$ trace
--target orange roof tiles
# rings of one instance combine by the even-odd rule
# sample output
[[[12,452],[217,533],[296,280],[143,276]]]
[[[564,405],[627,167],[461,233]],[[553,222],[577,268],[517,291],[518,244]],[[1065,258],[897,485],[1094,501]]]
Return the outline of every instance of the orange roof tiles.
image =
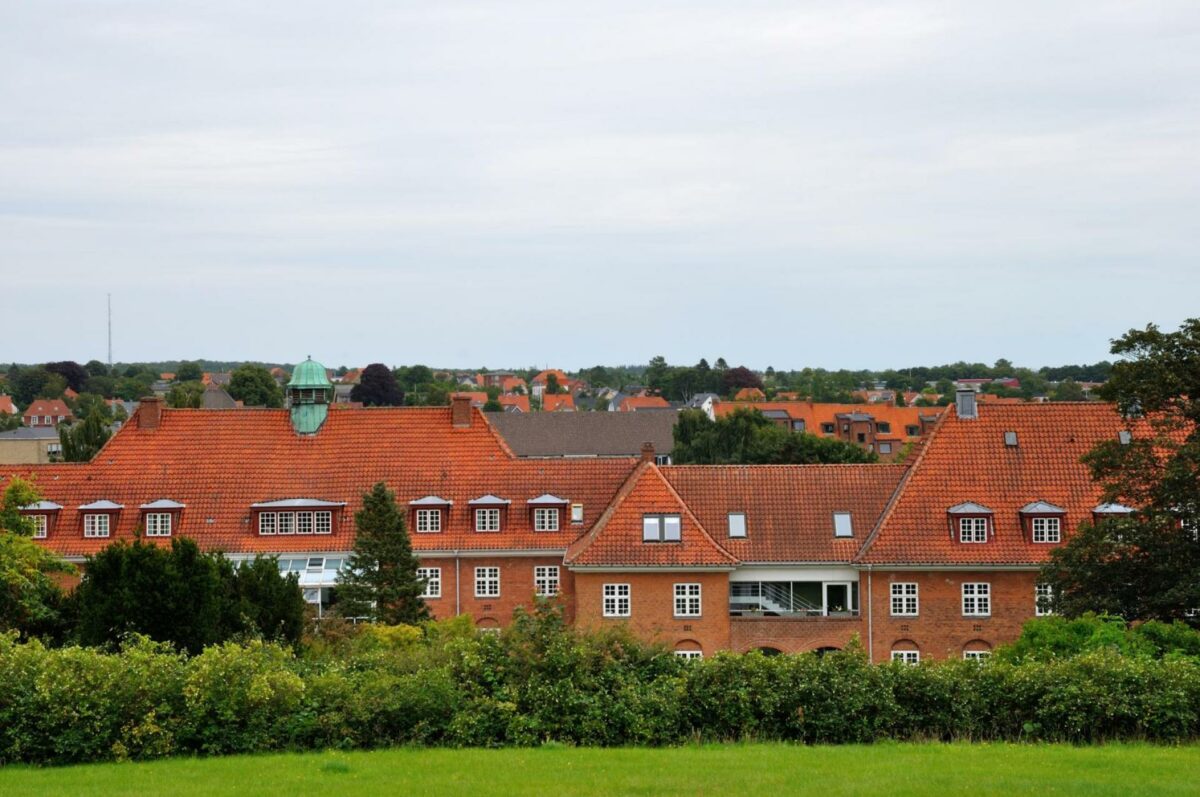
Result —
[[[786,412],[790,419],[804,421],[806,432],[821,434],[821,423],[837,423],[839,414],[854,413],[870,414],[878,422],[887,422],[891,428],[890,433],[876,433],[876,439],[882,440],[895,439],[916,439],[921,435],[907,435],[907,427],[920,427],[920,415],[930,416],[942,412],[944,408],[912,407],[899,407],[887,404],[848,404],[781,401],[759,402],[714,402],[714,414],[719,418],[747,408],[763,411],[773,410]]]
[[[542,396],[542,407],[543,411],[551,412],[556,411],[571,411],[575,409],[575,404],[573,396],[569,394],[551,394],[547,393]]]
[[[8,414],[17,414],[17,409],[11,397],[6,394],[0,394],[0,412]]]
[[[850,562],[868,537],[897,488],[907,468],[902,465],[818,465],[732,466],[667,466],[661,472],[711,535],[720,540],[721,545],[743,562],[803,563]],[[853,537],[834,537],[833,513],[848,512],[851,516]],[[729,513],[745,513],[746,537],[728,538]]]
[[[531,409],[528,395],[500,395],[498,401],[502,407],[514,407],[524,413],[529,413]]]
[[[1119,431],[1132,428],[1109,404],[1092,403],[1012,404],[982,404],[975,419],[958,418],[953,408],[938,422],[895,500],[859,559],[867,563],[956,565],[987,564],[1035,565],[1046,561],[1053,544],[1033,543],[1023,529],[1018,508],[1035,501],[1045,501],[1066,509],[1063,531],[1064,538],[1084,520],[1090,520],[1092,509],[1100,502],[1101,492],[1079,459],[1102,440],[1116,440]],[[965,501],[980,504],[993,510],[992,535],[986,543],[959,543],[946,510]],[[1005,432],[1016,432],[1017,446],[1005,445]]]
[[[765,394],[758,388],[750,387],[746,387],[737,391],[733,400],[738,401],[756,401],[765,399]]]
[[[651,409],[670,408],[670,403],[665,399],[659,396],[630,396],[623,399],[618,407],[618,411],[634,411],[644,409]]]
[[[488,394],[483,391],[459,391],[451,394],[451,398],[460,397],[466,397],[470,399],[473,407],[481,407],[488,402]]]
[[[571,545],[565,557],[566,563],[574,567],[600,566],[643,567],[734,567],[738,560],[714,540],[653,463],[644,462],[631,475],[612,503],[590,531]],[[680,515],[681,521],[680,542],[644,542],[642,538],[643,518],[646,514]]]
[[[569,377],[562,371],[558,369],[547,369],[538,373],[531,381],[534,384],[538,384],[543,385],[547,384],[550,375],[554,375],[559,385],[564,386],[569,381]]]
[[[73,418],[73,413],[62,399],[37,399],[27,406],[23,413],[24,418],[32,416],[58,418],[56,417]]]
[[[252,409],[222,410],[162,409],[159,429],[143,430],[141,412],[121,428],[90,463],[0,467],[0,489],[12,474],[32,477],[46,500],[63,505],[45,543],[63,556],[92,554],[114,539],[131,539],[142,520],[139,505],[161,498],[184,503],[175,534],[194,538],[206,549],[240,553],[351,549],[353,542],[353,514],[361,505],[361,494],[381,480],[394,490],[401,505],[432,493],[454,501],[441,533],[411,535],[417,551],[543,549],[563,550],[599,516],[636,465],[633,457],[589,460],[518,460],[477,410],[472,411],[470,427],[453,428],[450,407],[341,409],[331,412],[321,430],[311,437],[294,434],[287,410]],[[290,498],[306,498],[348,503],[332,535],[259,536],[253,525],[252,504]],[[559,532],[534,532],[527,500],[549,492],[585,506],[585,524],[562,523]],[[110,539],[84,539],[79,505],[103,499],[122,504]],[[511,500],[499,533],[475,533],[468,501],[488,493]]]

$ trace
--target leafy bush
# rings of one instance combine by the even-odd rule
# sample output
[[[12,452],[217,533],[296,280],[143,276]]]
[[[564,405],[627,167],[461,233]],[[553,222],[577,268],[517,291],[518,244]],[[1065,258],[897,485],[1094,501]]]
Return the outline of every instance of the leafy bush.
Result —
[[[883,739],[1100,741],[1126,739],[1178,742],[1200,738],[1200,662],[1186,655],[1192,638],[1175,626],[1144,626],[1128,633],[1097,617],[1082,626],[1047,622],[1030,634],[1022,654],[1000,654],[985,662],[957,661],[872,665],[858,648],[828,655],[775,656],[723,653],[691,663],[619,631],[584,634],[565,625],[559,610],[548,604],[518,619],[500,635],[478,635],[465,617],[421,626],[338,628],[320,645],[303,652],[268,642],[224,643],[191,658],[143,637],[131,637],[118,651],[73,647],[50,649],[36,641],[20,644],[15,633],[0,637],[0,762],[56,763],[287,749],[360,748],[400,744],[494,746],[557,743],[581,745],[670,745],[695,740],[780,740],[807,743],[867,743]],[[1054,655],[1039,654],[1031,641],[1044,639]]]

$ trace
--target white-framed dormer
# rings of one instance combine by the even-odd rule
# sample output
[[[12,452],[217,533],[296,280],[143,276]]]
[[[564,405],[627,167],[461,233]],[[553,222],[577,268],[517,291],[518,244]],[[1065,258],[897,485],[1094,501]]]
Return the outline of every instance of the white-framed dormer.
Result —
[[[20,514],[34,523],[33,539],[47,539],[63,507],[55,502],[42,500],[32,504],[21,507]]]
[[[449,518],[449,513],[453,505],[453,501],[434,495],[429,495],[408,502],[412,513],[410,527],[417,533],[439,533],[445,529]]]
[[[81,504],[78,508],[81,518],[83,537],[88,538],[110,538],[114,533],[118,517],[124,506],[105,499],[102,499],[85,504]]]
[[[141,513],[141,523],[145,537],[172,537],[178,528],[180,515],[185,507],[184,503],[164,498],[143,504],[138,507]]]
[[[254,521],[252,528],[261,536],[331,535],[337,530],[345,503],[313,498],[292,498],[255,503],[250,506]]]
[[[994,535],[994,512],[986,506],[972,502],[964,502],[948,508],[947,513],[950,519],[951,533],[953,539],[957,542],[967,544],[980,544],[989,542]]]
[[[1027,540],[1039,544],[1056,544],[1062,541],[1065,528],[1066,509],[1056,505],[1042,500],[1038,500],[1025,505],[1019,510],[1023,530]]]
[[[571,502],[567,499],[547,493],[526,501],[530,514],[530,520],[531,526],[535,532],[556,532],[564,527],[564,512]]]
[[[467,502],[472,510],[473,526],[474,531],[482,533],[495,533],[502,531],[504,519],[508,508],[511,504],[511,500],[502,498],[492,494],[486,494]]]

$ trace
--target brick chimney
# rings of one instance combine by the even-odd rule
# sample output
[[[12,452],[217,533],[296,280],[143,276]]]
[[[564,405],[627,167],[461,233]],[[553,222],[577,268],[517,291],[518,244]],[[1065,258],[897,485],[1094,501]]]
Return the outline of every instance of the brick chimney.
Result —
[[[147,431],[156,430],[160,426],[163,402],[162,398],[155,396],[149,396],[141,399],[138,411],[138,430]]]
[[[978,417],[977,404],[977,398],[975,390],[969,389],[960,389],[956,391],[956,416],[962,419],[974,419]]]
[[[469,428],[471,425],[471,415],[472,409],[470,396],[464,395],[457,395],[452,397],[451,409],[452,423],[453,427],[458,428]]]
[[[642,443],[641,450],[641,461],[646,462],[653,462],[655,459],[655,449],[652,442],[647,441]]]

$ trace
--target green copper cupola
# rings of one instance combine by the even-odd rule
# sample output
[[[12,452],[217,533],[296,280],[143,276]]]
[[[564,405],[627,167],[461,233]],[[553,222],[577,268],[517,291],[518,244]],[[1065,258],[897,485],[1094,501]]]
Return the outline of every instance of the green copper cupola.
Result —
[[[312,360],[311,355],[307,360],[297,365],[287,386],[288,402],[293,427],[297,434],[309,435],[317,432],[326,419],[333,392],[333,388],[324,366]]]

